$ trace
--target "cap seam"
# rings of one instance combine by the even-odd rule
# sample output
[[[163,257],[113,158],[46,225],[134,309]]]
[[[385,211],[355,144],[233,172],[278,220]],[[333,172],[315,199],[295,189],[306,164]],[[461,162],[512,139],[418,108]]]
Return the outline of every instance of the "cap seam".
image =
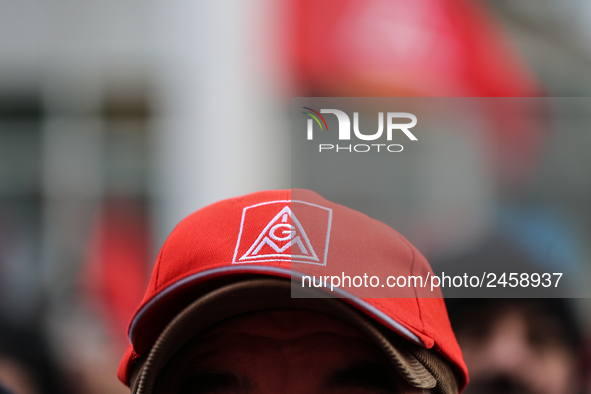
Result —
[[[420,302],[419,304],[419,298],[417,292],[417,288],[415,287],[414,286],[413,291],[415,295],[415,300],[416,302],[419,315],[419,319],[422,326],[422,332],[426,331],[425,321],[424,323],[422,313]],[[411,273],[413,276],[414,274],[414,270],[416,258],[416,255],[414,250],[412,246],[402,237],[406,242],[405,243],[410,250],[412,254]]]
[[[162,248],[162,250],[157,259],[155,264],[156,268],[155,285],[155,289],[158,289],[159,276],[160,270],[160,262],[164,253],[164,249],[166,245],[166,242],[165,242]]]

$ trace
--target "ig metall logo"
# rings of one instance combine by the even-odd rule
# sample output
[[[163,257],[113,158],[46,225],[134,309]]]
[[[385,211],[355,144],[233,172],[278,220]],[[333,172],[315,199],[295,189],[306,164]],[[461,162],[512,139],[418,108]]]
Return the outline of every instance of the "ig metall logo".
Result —
[[[378,130],[373,133],[362,133],[359,127],[359,112],[353,112],[353,134],[356,139],[363,141],[375,141],[382,137],[384,133],[384,123],[386,123],[385,129],[387,141],[392,141],[394,133],[401,132],[411,141],[417,141],[416,136],[409,130],[417,125],[417,117],[413,114],[405,112],[387,112],[384,117],[384,112],[378,112]],[[307,140],[313,140],[315,124],[323,131],[328,131],[328,126],[323,114],[331,114],[336,116],[338,123],[338,141],[350,141],[352,137],[351,132],[351,122],[350,118],[344,111],[336,109],[321,109],[318,111],[308,107],[301,107],[307,111],[302,112],[310,117],[307,121]],[[402,152],[403,146],[399,144],[373,143],[345,144],[324,144],[319,144],[319,153],[330,151],[337,152],[356,152],[361,153],[373,151],[378,152]]]

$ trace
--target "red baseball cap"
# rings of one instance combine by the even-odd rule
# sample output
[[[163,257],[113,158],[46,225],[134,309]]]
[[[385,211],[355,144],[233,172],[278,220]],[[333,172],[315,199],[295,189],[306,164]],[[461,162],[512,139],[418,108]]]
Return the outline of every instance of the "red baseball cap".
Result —
[[[186,325],[186,315],[194,316],[195,310],[211,309],[211,293],[218,301],[225,298],[229,285],[233,297],[246,291],[241,283],[263,279],[301,280],[302,276],[336,273],[354,277],[368,271],[368,265],[396,276],[432,275],[432,270],[425,258],[403,237],[390,227],[361,213],[329,201],[312,191],[293,189],[260,192],[215,203],[188,216],[173,230],[160,251],[144,298],[131,320],[128,331],[130,344],[120,364],[118,375],[121,381],[129,385],[133,373],[162,339],[172,323]],[[395,299],[364,289],[338,289],[337,294],[348,307],[367,318],[383,331],[396,334],[410,344],[433,351],[451,365],[459,390],[463,390],[468,381],[467,369],[450,324],[444,302],[440,293],[433,294],[427,289],[417,287],[402,290]],[[415,351],[412,360],[428,364]],[[266,302],[264,293],[255,303]],[[432,375],[438,380],[437,371]],[[396,356],[398,364],[402,357]]]

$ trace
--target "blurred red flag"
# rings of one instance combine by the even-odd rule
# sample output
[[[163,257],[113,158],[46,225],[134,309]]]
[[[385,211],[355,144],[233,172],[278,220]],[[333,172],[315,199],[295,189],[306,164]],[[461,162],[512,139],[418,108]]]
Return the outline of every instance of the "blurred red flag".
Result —
[[[537,97],[543,94],[533,75],[521,60],[493,17],[479,0],[290,0],[287,9],[289,30],[287,48],[297,95],[305,96],[388,97]],[[531,175],[545,138],[537,119],[548,113],[542,102],[530,100],[492,100],[481,103],[482,114],[490,125],[491,136],[496,148],[491,150],[502,182],[513,187]]]
[[[144,204],[133,199],[115,198],[103,201],[94,224],[88,250],[86,266],[82,273],[84,295],[99,312],[111,333],[127,342],[125,334],[130,317],[140,302],[148,282],[150,267],[150,253],[151,229]]]
[[[308,96],[398,96],[465,97],[519,97],[538,96],[540,91],[532,76],[516,55],[495,22],[477,0],[291,0],[288,12],[292,28],[288,46],[296,84]]]

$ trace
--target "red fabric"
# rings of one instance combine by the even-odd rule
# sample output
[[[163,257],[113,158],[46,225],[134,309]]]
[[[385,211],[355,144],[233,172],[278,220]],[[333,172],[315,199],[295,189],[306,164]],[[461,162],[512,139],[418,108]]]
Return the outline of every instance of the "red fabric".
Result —
[[[478,1],[467,0],[324,0],[290,0],[286,13],[290,27],[287,45],[296,85],[304,96],[421,96],[444,97],[523,97],[540,95],[540,90],[531,74],[518,58],[494,20]]]
[[[121,343],[125,344],[125,336],[121,335],[128,323],[129,316],[134,310],[141,299],[148,279],[149,269],[149,246],[151,238],[145,209],[139,201],[121,198],[113,198],[105,201],[100,207],[89,244],[88,257],[83,274],[82,281],[85,299],[92,304],[103,316],[113,336],[121,339]]]
[[[237,267],[254,271],[256,267],[283,267],[287,273],[278,274],[266,273],[288,277],[290,269],[310,275],[341,275],[344,271],[349,277],[369,272],[382,277],[389,275],[424,275],[432,272],[425,258],[401,235],[386,225],[361,213],[328,201],[306,189],[261,192],[219,202],[190,215],[175,228],[161,249],[142,303],[136,312],[135,327],[131,335],[133,344],[123,358],[119,372],[120,379],[127,384],[135,357],[147,351],[168,322],[222,273],[194,280],[192,275],[199,273],[206,275],[221,267]],[[462,388],[467,382],[467,370],[448,319],[442,298],[421,299],[416,297],[434,297],[425,289],[403,288],[396,298],[376,298],[377,293],[391,290],[358,288],[351,292],[411,331],[429,348],[434,347],[455,366]],[[181,287],[174,285],[184,278],[192,278],[190,282]],[[169,292],[172,285],[175,290],[154,301],[164,291]],[[267,236],[274,239],[275,243],[263,242]],[[294,242],[288,249],[287,239]],[[372,317],[384,323],[378,315]],[[301,243],[294,243],[298,235]]]
[[[543,96],[543,91],[533,74],[520,58],[492,14],[480,0],[289,0],[284,15],[288,32],[285,47],[297,95],[323,97],[534,97]],[[492,152],[501,183],[510,187],[519,187],[525,179],[531,176],[546,138],[539,125],[532,124],[531,102],[505,100],[490,102],[482,111],[491,126],[491,139],[497,148]]]

